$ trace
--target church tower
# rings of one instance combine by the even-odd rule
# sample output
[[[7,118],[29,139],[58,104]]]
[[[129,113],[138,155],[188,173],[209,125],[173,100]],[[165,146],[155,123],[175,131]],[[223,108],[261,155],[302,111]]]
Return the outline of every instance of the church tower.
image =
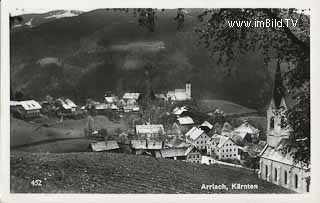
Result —
[[[190,100],[191,100],[191,85],[190,81],[187,81],[186,86],[186,91],[187,99]]]
[[[283,80],[281,74],[280,63],[278,62],[273,86],[272,97],[267,110],[267,142],[269,145],[274,147],[277,146],[280,141],[284,138],[288,138],[289,134],[289,130],[288,126],[285,126],[286,121],[285,112],[287,108],[285,97],[285,88],[283,84]]]

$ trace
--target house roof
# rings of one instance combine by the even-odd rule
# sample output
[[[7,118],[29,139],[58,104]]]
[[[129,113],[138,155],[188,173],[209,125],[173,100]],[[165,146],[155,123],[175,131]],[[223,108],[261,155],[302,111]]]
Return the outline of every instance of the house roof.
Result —
[[[204,131],[199,128],[195,127],[194,127],[190,129],[186,134],[187,137],[193,140],[199,139],[198,138],[199,136],[205,133]]]
[[[187,111],[188,111],[186,106],[181,106],[183,107],[178,107],[174,108],[173,113],[173,114],[178,115],[179,115],[184,112]]]
[[[13,106],[20,105],[26,110],[37,110],[42,108],[40,104],[37,101],[33,100],[28,100],[24,101],[12,101],[11,100],[10,105],[15,105]]]
[[[95,109],[100,110],[108,109],[110,107],[106,104],[104,103],[100,103],[96,105],[95,104]]]
[[[136,133],[139,134],[153,134],[160,133],[165,134],[163,125],[161,124],[148,124],[146,125],[136,125]]]
[[[106,102],[108,103],[112,103],[116,102],[116,97],[112,96],[108,96],[104,97]]]
[[[90,144],[93,151],[98,151],[96,152],[102,151],[106,151],[116,149],[120,148],[119,147],[119,146],[117,142],[118,141],[112,140],[108,140],[110,141],[103,141],[95,143],[92,143]]]
[[[254,127],[254,126],[247,122],[242,123],[239,127],[238,127],[234,129],[234,132],[246,132],[244,133],[254,134],[259,133],[260,130]]]
[[[213,125],[207,121],[205,121],[199,126],[204,126],[209,128],[211,130],[213,127]]]
[[[138,99],[140,95],[140,93],[126,93],[123,95],[123,99],[131,99],[138,100]]]
[[[64,99],[58,98],[60,99],[57,99],[61,104],[64,109],[67,109],[76,108],[77,106],[72,100],[68,99]]]
[[[159,154],[157,155],[165,158],[173,157],[186,156],[191,152],[194,147],[195,146],[188,146],[190,147],[178,148],[162,149],[161,149]]]
[[[223,147],[226,142],[230,140],[233,142],[229,137],[226,137],[222,135],[215,134],[208,140],[207,144],[214,144],[219,148]]]
[[[192,118],[188,116],[183,117],[177,118],[178,121],[181,125],[194,124],[194,122]]]

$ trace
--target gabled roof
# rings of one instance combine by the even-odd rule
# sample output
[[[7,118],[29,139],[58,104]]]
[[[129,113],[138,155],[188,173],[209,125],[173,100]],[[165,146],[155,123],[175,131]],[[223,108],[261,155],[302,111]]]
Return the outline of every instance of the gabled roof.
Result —
[[[108,103],[112,103],[116,102],[117,98],[114,96],[106,96],[104,97],[106,102]]]
[[[194,122],[192,118],[188,116],[184,117],[177,118],[178,122],[182,125],[194,124]]]
[[[119,149],[119,145],[118,145],[117,141],[113,140],[108,140],[110,141],[103,141],[95,143],[92,143],[90,144],[93,151],[98,151],[96,152],[102,151],[106,151],[115,149]]]
[[[131,99],[138,100],[138,99],[140,95],[140,93],[126,93],[123,95],[123,99]]]
[[[15,106],[20,105],[26,110],[38,110],[42,108],[40,104],[37,101],[33,100],[28,100],[24,101],[11,101],[10,104],[11,105]]]
[[[164,128],[162,124],[147,124],[145,125],[136,125],[136,133],[139,134],[153,134],[160,133],[165,134]]]
[[[215,144],[217,148],[219,148],[223,147],[226,142],[229,141],[229,140],[233,142],[232,139],[231,139],[228,137],[226,137],[222,135],[215,134],[208,140],[207,144]]]
[[[69,109],[76,108],[77,106],[72,100],[68,99],[64,99],[58,98],[60,99],[57,99],[61,104],[64,109]]]
[[[200,125],[203,126],[207,127],[211,130],[213,127],[213,125],[207,121],[205,121]]]
[[[260,132],[260,130],[254,127],[254,126],[247,122],[246,122],[242,124],[238,127],[234,129],[233,134],[235,136],[237,136],[241,138],[242,139],[244,139],[247,134],[256,134]]]
[[[195,147],[193,146],[188,146],[190,147],[180,148],[175,148],[165,149],[161,149],[160,152],[158,156],[160,156],[164,158],[175,157],[187,156],[192,150]]]
[[[205,134],[205,132],[199,128],[195,127],[191,128],[186,134],[186,135],[189,139],[194,140],[198,139],[199,136],[203,134]]]
[[[186,106],[181,106],[183,107],[178,107],[174,108],[173,113],[173,114],[178,115],[179,115],[184,112],[187,111],[188,111]]]

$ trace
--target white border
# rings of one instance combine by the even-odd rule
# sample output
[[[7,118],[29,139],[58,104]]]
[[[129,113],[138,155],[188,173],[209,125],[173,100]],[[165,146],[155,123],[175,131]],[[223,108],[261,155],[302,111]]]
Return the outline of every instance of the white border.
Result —
[[[0,180],[0,190],[5,202],[68,202],[72,201],[83,202],[98,202],[102,201],[133,202],[190,202],[199,201],[203,202],[222,201],[251,202],[316,202],[320,202],[319,193],[319,182],[320,178],[319,161],[318,157],[320,138],[319,121],[317,117],[320,113],[319,109],[320,99],[320,87],[319,72],[320,64],[318,59],[319,55],[320,29],[317,22],[320,18],[319,9],[319,3],[315,0],[295,0],[291,1],[287,0],[273,0],[263,1],[247,0],[243,1],[233,0],[212,1],[208,0],[112,0],[29,0],[20,0],[23,4],[31,1],[35,2],[39,5],[48,5],[53,2],[58,6],[52,9],[59,8],[68,9],[67,5],[71,4],[76,4],[80,1],[85,3],[82,5],[91,5],[95,2],[103,3],[105,8],[138,7],[167,8],[203,8],[208,7],[215,8],[237,7],[242,8],[246,7],[259,8],[265,7],[266,8],[311,8],[311,98],[311,127],[312,140],[311,145],[312,152],[311,161],[312,165],[311,172],[311,194],[299,195],[265,194],[263,195],[249,194],[223,194],[219,195],[215,194],[209,195],[152,195],[146,194],[132,195],[122,194],[118,195],[108,194],[10,194],[9,177],[9,164],[10,156],[9,152],[10,140],[9,91],[9,72],[10,63],[9,54],[9,23],[8,19],[9,13],[9,0],[2,0],[1,5],[1,87],[1,106],[0,110],[1,116],[0,146],[1,158],[0,169],[1,173]]]

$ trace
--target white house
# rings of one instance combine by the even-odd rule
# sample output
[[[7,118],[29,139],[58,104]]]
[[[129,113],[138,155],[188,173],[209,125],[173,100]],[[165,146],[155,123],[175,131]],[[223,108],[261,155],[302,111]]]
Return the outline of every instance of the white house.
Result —
[[[42,107],[41,106],[37,101],[33,100],[27,100],[25,101],[10,101],[10,108],[13,112],[18,113],[19,116],[23,118],[29,118],[36,117],[40,116],[40,111]]]
[[[195,146],[197,149],[201,150],[205,150],[206,148],[206,144],[207,142],[210,138],[204,131],[199,128],[195,127],[192,127],[186,134],[186,142],[191,144]]]
[[[241,125],[233,130],[233,136],[235,136],[241,139],[242,142],[244,140],[251,141],[254,139],[259,139],[259,134],[260,130],[256,128],[247,121],[243,121],[245,122],[241,124]]]
[[[289,152],[282,151],[287,142],[291,128],[285,125],[285,111],[291,108],[294,102],[290,97],[286,95],[284,86],[283,86],[279,62],[278,64],[273,90],[273,94],[267,111],[267,144],[260,154],[260,164],[259,177],[262,179],[289,189],[299,193],[309,192],[310,182],[310,168],[300,163],[294,163],[293,158],[291,154],[295,149]]]
[[[214,134],[208,141],[206,147],[207,145],[207,154],[218,159],[218,160],[225,159],[240,159],[240,156],[238,152],[238,145],[236,145],[234,141],[230,138],[222,135]]]
[[[168,91],[167,95],[167,99],[169,100],[176,101],[186,101],[191,100],[191,83],[189,82],[187,82],[185,88],[186,89],[176,89],[173,91]]]

